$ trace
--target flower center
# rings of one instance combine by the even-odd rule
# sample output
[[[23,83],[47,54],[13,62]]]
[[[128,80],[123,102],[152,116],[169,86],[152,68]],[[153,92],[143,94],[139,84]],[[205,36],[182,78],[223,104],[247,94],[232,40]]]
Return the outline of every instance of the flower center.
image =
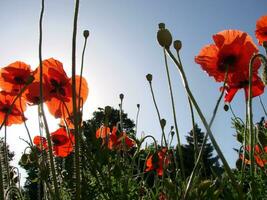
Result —
[[[25,82],[22,77],[20,77],[16,76],[15,78],[14,76],[14,81],[18,84],[24,84]]]
[[[54,79],[51,79],[50,81],[51,85],[55,88],[50,91],[52,93],[58,93],[62,95],[63,96],[67,95],[66,94],[64,89],[60,83]]]
[[[64,136],[56,135],[58,136],[52,136],[52,138],[51,138],[53,143],[55,146],[59,146],[63,145],[67,143],[67,138]]]
[[[218,67],[219,71],[224,72],[226,71],[228,65],[229,69],[228,68],[229,72],[232,68],[233,70],[233,66],[237,59],[235,55],[230,55],[223,57],[221,61],[220,62]]]
[[[4,107],[0,109],[2,110],[1,111],[5,113],[8,113],[9,109],[9,107]]]

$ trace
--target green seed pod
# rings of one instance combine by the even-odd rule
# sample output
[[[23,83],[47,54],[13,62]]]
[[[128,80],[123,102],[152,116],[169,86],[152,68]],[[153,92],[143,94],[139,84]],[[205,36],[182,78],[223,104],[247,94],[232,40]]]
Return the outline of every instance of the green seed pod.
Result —
[[[84,30],[83,35],[86,39],[89,37],[89,31],[88,30]]]
[[[20,161],[22,165],[27,165],[28,161],[28,154],[23,154],[21,157]]]
[[[227,111],[229,110],[229,107],[226,103],[224,106],[224,110]]]
[[[165,28],[165,24],[164,23],[160,23],[159,25],[159,29],[157,33],[157,39],[159,43],[162,47],[169,48],[172,43],[172,36],[168,29]]]
[[[152,74],[148,74],[147,73],[146,78],[149,82],[151,82],[153,78]]]
[[[179,40],[175,40],[173,44],[173,45],[177,52],[178,51],[182,48],[182,42]]]

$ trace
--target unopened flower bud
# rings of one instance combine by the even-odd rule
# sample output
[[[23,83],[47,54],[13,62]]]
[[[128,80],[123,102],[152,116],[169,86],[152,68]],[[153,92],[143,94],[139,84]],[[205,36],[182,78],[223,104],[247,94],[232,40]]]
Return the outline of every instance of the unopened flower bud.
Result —
[[[88,30],[84,30],[83,35],[85,38],[86,40],[89,36],[89,31]]]
[[[168,29],[165,28],[165,24],[164,23],[160,23],[159,25],[159,29],[157,33],[157,39],[159,43],[162,47],[169,48],[172,43],[172,36]]]
[[[229,108],[228,104],[225,104],[224,106],[224,110],[227,111],[229,110]]]
[[[173,45],[177,52],[178,51],[182,48],[182,42],[179,40],[175,40],[173,44]]]
[[[124,96],[121,92],[121,94],[119,96],[122,101],[124,97]]]
[[[152,74],[148,74],[147,73],[146,78],[149,82],[151,82],[153,78]]]
[[[162,128],[164,128],[166,124],[166,120],[165,119],[161,119],[160,122]]]
[[[140,104],[137,104],[137,108],[139,109],[140,108]]]

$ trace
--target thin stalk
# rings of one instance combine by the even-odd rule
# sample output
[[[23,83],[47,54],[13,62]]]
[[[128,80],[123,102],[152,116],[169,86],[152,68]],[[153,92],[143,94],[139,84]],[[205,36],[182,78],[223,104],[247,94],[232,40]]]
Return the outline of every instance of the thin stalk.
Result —
[[[137,105],[137,110],[138,108],[137,112],[136,117],[135,123],[136,121],[135,126],[135,137],[137,133],[138,121],[140,109],[140,105],[138,103]]]
[[[5,137],[4,141],[5,145],[4,143],[4,148],[5,160],[4,158],[5,162],[6,174],[7,180],[7,186],[10,186],[10,181],[9,172],[10,174],[9,169],[9,163],[8,156],[7,141],[7,128],[8,127],[4,126],[4,133]]]
[[[267,112],[261,98],[261,96],[259,96],[259,98],[261,106],[263,109],[265,115],[267,118]]]
[[[166,147],[168,146],[164,130],[164,127],[161,126],[161,118],[158,107],[156,102],[155,97],[152,86],[152,81],[149,81],[150,88],[153,100],[154,105],[156,109],[157,114],[160,124],[162,131],[162,136]]]
[[[184,166],[183,155],[182,151],[180,138],[178,128],[177,120],[176,115],[176,111],[175,107],[173,94],[171,82],[169,70],[167,59],[166,52],[164,48],[163,47],[164,57],[165,65],[167,74],[169,89],[171,98],[172,108],[174,124],[177,138],[178,146],[178,152],[180,163],[181,168],[182,178],[185,179],[185,173]]]
[[[75,145],[75,153],[74,155],[75,159],[76,185],[75,184],[76,190],[76,194],[75,198],[76,200],[80,200],[81,196],[81,188],[80,169],[80,147],[79,134],[77,118],[78,118],[77,113],[76,94],[76,42],[77,30],[77,26],[79,7],[79,0],[76,0],[75,3],[74,17],[73,24],[73,28],[72,47],[72,104],[73,108],[74,124]]]
[[[52,144],[50,136],[50,134],[46,117],[44,112],[43,105],[43,81],[42,77],[43,75],[42,56],[42,25],[44,10],[44,0],[42,0],[41,7],[40,17],[39,24],[39,57],[40,75],[40,89],[39,87],[40,93],[40,104],[39,104],[42,117],[43,117],[44,125],[46,133],[46,135],[48,143],[49,158],[51,167],[52,175],[52,179],[55,191],[55,195],[56,199],[60,199],[58,186],[56,177],[55,166],[53,156],[52,148]]]
[[[195,162],[196,162],[198,155],[199,151],[198,146],[198,140],[195,129],[195,123],[194,112],[193,108],[192,103],[189,97],[188,96],[188,101],[190,109],[191,116],[192,128],[193,135],[195,155],[194,154]]]
[[[241,185],[243,185],[243,181],[245,166],[245,156],[246,152],[247,140],[247,135],[248,119],[248,108],[246,105],[245,113],[246,111],[245,115],[246,121],[245,120],[244,134],[243,149],[243,157],[242,161],[241,176]],[[246,104],[247,106],[247,101]]]
[[[240,188],[235,179],[227,161],[226,160],[222,152],[213,135],[209,125],[208,124],[205,117],[204,116],[193,95],[189,87],[189,85],[184,71],[182,65],[177,61],[175,57],[169,49],[166,49],[167,52],[170,57],[173,61],[177,67],[180,73],[181,78],[182,78],[185,89],[197,112],[202,122],[206,129],[212,143],[225,168],[228,175],[235,189],[238,193],[239,198],[242,199],[243,199],[242,194],[242,190],[241,192]]]
[[[3,180],[3,176],[2,161],[1,163],[2,157],[1,159],[2,155],[0,152],[0,200],[4,200],[4,187]],[[4,146],[3,147],[4,149]]]

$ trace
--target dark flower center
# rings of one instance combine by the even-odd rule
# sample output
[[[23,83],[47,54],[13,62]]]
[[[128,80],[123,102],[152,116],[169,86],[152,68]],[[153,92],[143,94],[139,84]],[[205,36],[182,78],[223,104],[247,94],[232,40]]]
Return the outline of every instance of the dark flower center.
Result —
[[[14,81],[18,84],[24,84],[25,82],[23,78],[21,77],[17,77],[19,76],[15,77],[14,76]]]
[[[60,146],[66,144],[68,140],[66,137],[67,136],[57,135],[56,136],[52,136],[52,141],[55,146]]]
[[[50,81],[51,85],[55,88],[50,91],[52,93],[58,93],[62,95],[63,96],[67,95],[66,94],[64,89],[60,83],[54,79],[51,79]]]
[[[4,107],[0,109],[2,110],[1,111],[5,113],[8,113],[9,111],[9,107]]]
[[[232,68],[233,70],[233,65],[234,65],[237,59],[238,58],[234,55],[229,55],[227,56],[226,56],[221,59],[218,67],[219,71],[224,72],[226,71],[228,65],[229,70],[228,68],[229,72]]]

